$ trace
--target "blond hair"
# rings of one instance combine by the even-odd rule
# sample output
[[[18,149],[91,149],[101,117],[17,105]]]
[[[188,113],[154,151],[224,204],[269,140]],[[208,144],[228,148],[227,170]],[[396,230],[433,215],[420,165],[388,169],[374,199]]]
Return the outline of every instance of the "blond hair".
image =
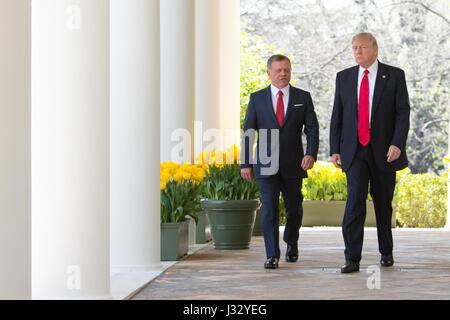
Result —
[[[371,41],[372,45],[377,48],[378,48],[377,41],[376,39],[371,33],[367,32],[363,32],[359,33],[352,38],[352,43],[356,40],[367,40]]]

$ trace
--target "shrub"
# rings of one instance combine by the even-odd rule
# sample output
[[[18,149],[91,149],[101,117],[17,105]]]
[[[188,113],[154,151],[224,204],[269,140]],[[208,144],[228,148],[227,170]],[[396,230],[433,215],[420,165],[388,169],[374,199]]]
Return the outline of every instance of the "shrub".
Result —
[[[445,178],[428,174],[410,174],[405,176],[397,182],[393,203],[393,207],[396,213],[396,218],[400,227],[440,228],[444,226],[446,221],[447,187],[447,182]]]

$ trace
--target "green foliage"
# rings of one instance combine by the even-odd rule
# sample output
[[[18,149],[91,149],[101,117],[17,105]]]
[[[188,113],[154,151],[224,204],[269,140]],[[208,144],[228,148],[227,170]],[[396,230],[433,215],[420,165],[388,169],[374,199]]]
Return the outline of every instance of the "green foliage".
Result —
[[[279,226],[285,226],[286,224],[286,209],[284,205],[284,200],[282,196],[280,196],[279,201],[279,210],[280,214],[279,221]]]
[[[398,224],[402,227],[440,228],[444,226],[446,221],[447,203],[447,182],[444,177],[436,176],[429,174],[411,174],[405,176],[397,182],[393,203],[393,207],[396,213],[396,217]]]
[[[237,164],[215,165],[210,166],[209,170],[202,182],[202,192],[204,197],[209,200],[247,200],[259,198],[259,189],[256,180],[249,182],[242,178],[240,172],[240,165],[236,163]]]
[[[335,168],[333,164],[328,162],[317,161],[312,169],[308,170],[308,177],[303,179],[302,184],[302,191],[304,198],[309,200],[334,201],[343,201],[347,200],[347,182],[345,173],[341,169]],[[367,199],[371,201],[372,199],[369,192]]]
[[[309,177],[303,180],[302,191],[304,195],[305,199],[314,200],[320,200],[328,202],[332,200],[337,201],[341,200],[342,201],[347,199],[347,184],[345,175],[343,174],[342,176],[332,180],[319,179],[315,177]],[[370,195],[368,195],[368,199],[370,200]]]
[[[173,180],[168,182],[164,190],[161,190],[160,205],[161,222],[165,223],[186,221],[186,215],[190,216],[197,222],[198,217],[195,212],[200,211],[199,206],[199,194],[198,190],[199,186],[190,181],[177,182]]]

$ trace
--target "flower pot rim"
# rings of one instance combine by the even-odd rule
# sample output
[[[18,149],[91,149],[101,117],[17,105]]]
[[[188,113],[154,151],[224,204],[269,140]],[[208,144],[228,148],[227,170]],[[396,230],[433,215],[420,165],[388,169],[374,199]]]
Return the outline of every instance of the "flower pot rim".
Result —
[[[204,201],[213,202],[217,202],[215,203],[221,202],[223,203],[228,202],[226,203],[235,202],[260,202],[260,200],[258,199],[251,199],[233,200],[219,200],[205,199],[201,199],[200,202],[206,202]]]
[[[244,208],[254,210],[258,209],[260,206],[260,200],[258,199],[235,200],[214,200],[202,199],[200,202],[203,209],[204,210],[220,208],[226,207],[224,208]]]
[[[179,225],[184,223],[188,223],[188,222],[186,219],[185,221],[175,222],[161,222],[161,226],[169,227],[171,226],[175,227]]]

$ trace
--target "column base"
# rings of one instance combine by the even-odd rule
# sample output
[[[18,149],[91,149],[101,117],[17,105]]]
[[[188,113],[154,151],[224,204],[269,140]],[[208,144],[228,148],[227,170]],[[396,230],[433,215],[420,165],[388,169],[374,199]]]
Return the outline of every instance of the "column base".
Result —
[[[110,277],[111,294],[115,300],[126,300],[130,299],[148,285],[151,281],[157,277],[176,262],[168,262],[170,263],[146,265],[121,265],[111,266],[111,279]]]

